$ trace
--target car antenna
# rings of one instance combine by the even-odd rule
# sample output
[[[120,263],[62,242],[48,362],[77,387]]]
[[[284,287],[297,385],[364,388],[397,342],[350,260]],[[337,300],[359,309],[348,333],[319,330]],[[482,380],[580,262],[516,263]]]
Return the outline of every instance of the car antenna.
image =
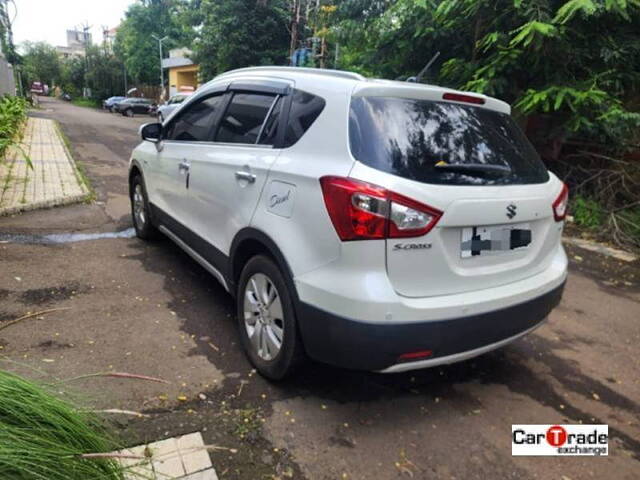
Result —
[[[422,78],[423,78],[428,71],[428,70],[435,61],[440,55],[441,51],[438,51],[431,59],[424,68],[420,71],[418,75],[413,77],[409,77],[406,81],[408,82],[415,83],[421,83]]]

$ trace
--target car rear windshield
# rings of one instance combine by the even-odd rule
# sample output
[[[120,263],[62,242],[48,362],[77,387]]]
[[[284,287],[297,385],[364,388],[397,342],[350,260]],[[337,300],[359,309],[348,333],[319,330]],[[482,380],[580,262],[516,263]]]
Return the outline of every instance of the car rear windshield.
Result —
[[[532,146],[510,115],[482,108],[445,102],[387,97],[353,97],[351,104],[349,123],[351,152],[357,160],[376,169],[423,183],[457,185],[501,185],[545,183],[549,178],[547,170]]]

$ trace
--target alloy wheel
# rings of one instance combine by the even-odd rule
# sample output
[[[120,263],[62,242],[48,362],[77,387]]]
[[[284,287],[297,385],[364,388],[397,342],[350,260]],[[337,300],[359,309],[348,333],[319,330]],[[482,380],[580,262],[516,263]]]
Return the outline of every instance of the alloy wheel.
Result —
[[[264,273],[257,273],[250,277],[245,287],[244,298],[244,323],[251,347],[262,360],[269,361],[273,360],[281,350],[284,336],[284,317],[281,298],[273,282]]]
[[[139,229],[143,229],[146,223],[145,202],[141,184],[137,183],[135,187],[133,197],[133,204],[134,216],[136,224]]]

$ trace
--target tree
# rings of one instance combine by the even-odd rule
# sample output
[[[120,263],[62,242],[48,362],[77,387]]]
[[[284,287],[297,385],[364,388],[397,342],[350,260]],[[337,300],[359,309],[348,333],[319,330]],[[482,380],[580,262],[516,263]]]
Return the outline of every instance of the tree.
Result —
[[[82,96],[85,79],[86,69],[86,60],[82,57],[72,57],[62,62],[60,86],[64,92],[69,94],[73,97],[78,97]]]
[[[187,45],[189,38],[194,34],[184,18],[188,5],[187,0],[140,0],[130,6],[116,36],[115,49],[117,56],[123,60],[128,73],[135,81],[145,84],[158,84],[160,77],[159,51],[158,42],[151,36],[155,34],[158,38],[169,37],[163,44],[166,50]]]
[[[4,0],[0,0],[0,50],[5,56],[8,62],[14,64],[18,64],[20,59],[15,49],[15,46],[13,42],[13,36],[11,22],[10,20],[6,2]]]
[[[86,61],[88,68],[85,78],[94,98],[100,100],[116,95],[124,95],[124,67],[121,61],[114,55],[107,50],[96,46],[90,46],[87,50],[87,56]]]
[[[637,95],[640,79],[640,2],[583,0],[501,0],[490,2],[471,0],[399,0],[395,2],[374,2],[374,8],[362,9],[361,0],[342,0],[340,4],[342,38],[346,45],[348,67],[389,78],[414,76],[437,51],[442,54],[432,71],[431,80],[450,86],[494,95],[514,104],[519,115],[553,114],[552,137],[563,140],[572,135],[596,136],[600,141],[624,144],[634,129],[640,126],[640,116],[627,108]],[[352,41],[354,29],[359,32]]]
[[[30,43],[32,42],[24,42],[21,46],[23,52],[23,69],[27,82],[29,86],[32,82],[39,81],[47,84],[54,87],[61,77],[61,65],[59,57],[55,48],[44,42]]]
[[[200,5],[201,23],[198,27],[199,33],[195,46],[196,60],[200,64],[202,80],[207,80],[220,73],[236,68],[259,65],[280,65],[288,63],[289,35],[287,28],[289,20],[288,2],[284,0],[257,1],[253,0],[198,0]]]

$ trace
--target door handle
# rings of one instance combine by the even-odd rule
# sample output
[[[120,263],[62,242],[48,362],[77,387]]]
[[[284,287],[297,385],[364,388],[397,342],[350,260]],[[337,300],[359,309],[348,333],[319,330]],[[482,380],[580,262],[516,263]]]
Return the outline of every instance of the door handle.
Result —
[[[242,180],[246,181],[251,184],[256,182],[256,175],[253,174],[249,172],[243,171],[239,171],[235,173],[235,176],[237,180]]]
[[[184,160],[179,163],[179,170],[180,172],[185,171],[189,171],[190,167],[190,165],[188,161]]]

